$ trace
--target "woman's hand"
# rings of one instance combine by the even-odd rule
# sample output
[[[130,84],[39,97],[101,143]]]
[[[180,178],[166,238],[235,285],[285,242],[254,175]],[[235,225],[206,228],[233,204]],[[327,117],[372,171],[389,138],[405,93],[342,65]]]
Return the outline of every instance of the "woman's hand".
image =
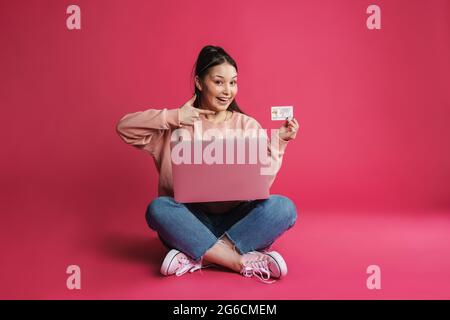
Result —
[[[294,117],[292,120],[288,120],[288,118],[286,118],[286,120],[283,125],[279,130],[279,135],[281,139],[288,141],[294,139],[299,128],[299,125],[296,119]]]
[[[180,108],[180,121],[181,125],[193,125],[196,121],[200,120],[199,115],[202,114],[215,114],[215,112],[211,110],[205,110],[197,108],[196,109],[193,105],[196,98],[196,94],[194,94],[194,96]]]

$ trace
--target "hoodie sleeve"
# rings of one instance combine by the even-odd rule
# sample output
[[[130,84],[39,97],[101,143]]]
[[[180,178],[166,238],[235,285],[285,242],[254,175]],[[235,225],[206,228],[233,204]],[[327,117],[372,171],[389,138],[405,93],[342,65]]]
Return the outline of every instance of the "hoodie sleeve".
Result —
[[[268,166],[266,173],[268,177],[269,181],[269,186],[272,186],[278,172],[280,170],[285,150],[289,141],[282,139],[279,135],[279,129],[272,131],[271,137],[268,137],[266,133],[267,143],[267,154],[269,158],[271,163],[270,168]],[[259,123],[255,119],[251,118],[245,125],[245,129],[263,129]]]
[[[155,109],[150,109],[143,111],[136,112],[128,114],[121,118],[117,123],[116,130],[121,139],[126,143],[140,149],[144,149],[154,154],[156,149],[158,148],[165,131],[171,129],[180,127],[180,109],[172,109],[170,110],[165,108],[161,110]]]

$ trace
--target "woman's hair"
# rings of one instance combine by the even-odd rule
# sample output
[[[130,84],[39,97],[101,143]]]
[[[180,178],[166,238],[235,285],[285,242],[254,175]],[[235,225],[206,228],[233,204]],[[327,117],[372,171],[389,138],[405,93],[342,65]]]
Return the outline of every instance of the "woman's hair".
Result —
[[[196,75],[203,81],[208,72],[210,68],[223,63],[227,63],[231,65],[238,71],[237,65],[233,58],[222,48],[221,47],[208,45],[208,46],[203,47],[199,54],[193,70],[193,79]],[[194,107],[199,108],[200,106],[201,95],[201,91],[196,87],[194,79],[194,89],[197,96],[196,100],[194,102]],[[234,98],[228,107],[228,110],[233,111],[245,114],[240,109],[235,99]]]

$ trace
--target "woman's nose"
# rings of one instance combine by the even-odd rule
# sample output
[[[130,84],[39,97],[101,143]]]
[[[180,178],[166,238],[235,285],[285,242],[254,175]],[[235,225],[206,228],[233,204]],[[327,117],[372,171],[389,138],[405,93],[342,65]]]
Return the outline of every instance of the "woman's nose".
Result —
[[[223,92],[224,95],[227,96],[231,95],[231,91],[230,86],[226,85]]]

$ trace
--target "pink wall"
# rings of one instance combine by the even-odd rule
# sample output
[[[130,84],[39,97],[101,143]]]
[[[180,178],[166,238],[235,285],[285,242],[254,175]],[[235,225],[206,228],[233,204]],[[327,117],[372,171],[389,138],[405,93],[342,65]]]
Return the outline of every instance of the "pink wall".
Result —
[[[306,270],[321,272],[305,290],[328,285],[322,270],[304,251],[317,252],[316,234],[330,249],[327,227],[334,230],[334,223],[324,216],[325,225],[312,213],[330,209],[335,219],[340,219],[351,209],[358,211],[383,209],[394,210],[406,219],[398,223],[415,242],[417,233],[408,226],[410,208],[424,213],[431,209],[446,212],[450,207],[450,125],[450,2],[446,0],[258,1],[248,0],[212,1],[74,0],[0,1],[0,88],[2,148],[0,190],[0,249],[3,257],[0,278],[4,297],[51,297],[67,295],[65,267],[79,263],[91,278],[112,286],[112,276],[131,277],[121,281],[134,284],[134,268],[126,272],[120,267],[131,263],[121,258],[123,264],[101,261],[103,245],[117,247],[139,262],[139,271],[147,278],[147,242],[104,241],[110,230],[129,232],[124,237],[148,239],[149,231],[144,221],[144,208],[157,194],[157,174],[150,156],[125,145],[116,134],[115,125],[124,114],[151,108],[177,108],[191,97],[192,84],[190,74],[198,52],[206,44],[221,45],[235,58],[239,68],[239,91],[237,99],[243,110],[269,129],[281,125],[270,120],[270,106],[292,104],[301,129],[295,140],[289,144],[282,168],[271,192],[291,197],[308,222],[317,218],[317,228],[303,227],[292,233],[291,243],[303,243],[290,251],[302,250],[300,274]],[[73,3],[81,7],[81,30],[67,30],[65,9]],[[366,9],[371,3],[381,6],[381,30],[368,30]],[[342,233],[339,249],[360,242],[357,229]],[[380,249],[378,238],[392,221],[389,216],[373,229],[373,251]],[[351,265],[349,270],[360,269],[383,259],[371,254],[361,265]],[[398,265],[410,269],[410,262],[394,263],[395,279],[403,274]],[[430,263],[430,271],[449,248],[445,247]],[[397,283],[405,283],[411,279],[407,275]],[[389,236],[383,248],[392,247]],[[436,237],[441,246],[448,242]],[[373,223],[369,215],[365,227]],[[159,262],[161,250],[153,258]],[[136,246],[144,253],[134,254]],[[438,277],[436,283],[446,283]]]
[[[44,195],[63,193],[83,198],[87,187],[101,198],[127,202],[145,189],[148,196],[156,195],[156,173],[150,158],[123,145],[114,132],[115,122],[125,113],[159,107],[176,108],[189,99],[191,91],[190,72],[197,54],[204,44],[222,45],[238,62],[240,82],[237,100],[246,112],[256,118],[265,128],[275,128],[279,123],[270,122],[270,105],[293,105],[302,131],[289,146],[283,167],[271,191],[297,198],[304,208],[337,207],[449,207],[450,153],[448,149],[450,104],[449,76],[450,68],[450,3],[445,0],[423,1],[229,1],[222,3],[207,1],[136,1],[12,1],[1,3],[1,86],[3,146],[1,191],[11,203]],[[382,30],[367,30],[365,9],[373,2],[382,8]],[[81,7],[81,30],[67,30],[65,9],[74,2]]]

